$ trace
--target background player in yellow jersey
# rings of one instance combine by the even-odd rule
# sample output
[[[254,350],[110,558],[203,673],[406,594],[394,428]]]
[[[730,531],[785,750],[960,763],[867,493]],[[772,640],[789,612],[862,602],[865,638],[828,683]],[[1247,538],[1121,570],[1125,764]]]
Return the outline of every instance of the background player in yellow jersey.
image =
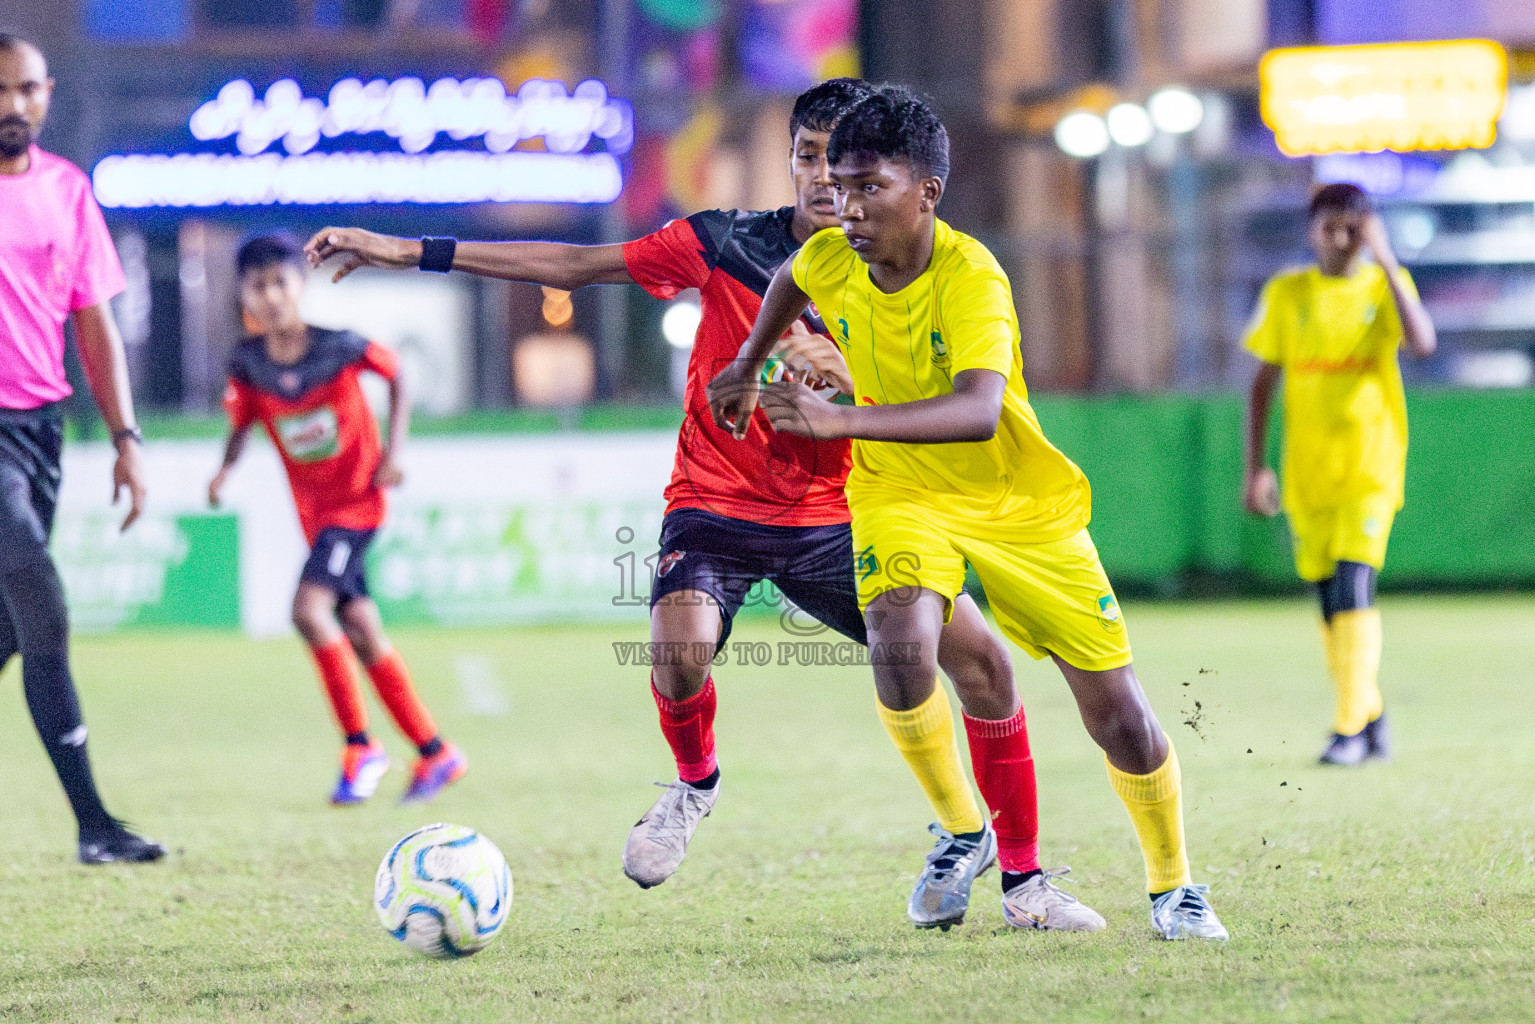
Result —
[[[1407,433],[1406,410],[1396,351],[1404,344],[1416,357],[1430,356],[1436,349],[1435,330],[1364,191],[1351,184],[1330,184],[1316,191],[1309,209],[1309,237],[1317,264],[1277,274],[1265,287],[1244,344],[1263,362],[1251,387],[1243,502],[1250,513],[1273,516],[1283,507],[1291,522],[1298,575],[1319,585],[1325,645],[1337,696],[1333,732],[1321,762],[1348,766],[1391,755],[1378,678],[1382,641],[1379,611],[1375,606],[1376,574],[1383,565],[1393,517],[1403,502]],[[1266,434],[1273,394],[1282,378],[1284,385],[1283,489],[1266,462]],[[1360,260],[1366,248],[1375,262]]]
[[[1089,535],[1090,489],[1080,470],[1046,440],[1030,406],[1020,369],[1019,332],[1008,279],[986,248],[935,217],[949,166],[947,132],[927,105],[902,89],[886,88],[846,113],[829,140],[828,155],[842,226],[818,232],[775,276],[740,358],[710,385],[715,416],[739,435],[760,398],[777,431],[855,439],[848,488],[860,588],[880,701],[888,708],[917,708],[933,696],[937,639],[964,582],[966,561],[976,569],[1003,632],[1036,658],[1053,657],[1074,692],[1085,726],[1107,755],[1110,781],[1128,810],[1144,852],[1155,929],[1165,939],[1228,937],[1206,899],[1207,887],[1192,884],[1184,843],[1178,759],[1135,677],[1123,618]],[[841,348],[855,387],[856,406],[826,404],[801,384],[757,385],[757,374],[777,338],[812,300]],[[1035,927],[1015,898],[1016,876],[1003,865],[1004,915],[1013,926]]]

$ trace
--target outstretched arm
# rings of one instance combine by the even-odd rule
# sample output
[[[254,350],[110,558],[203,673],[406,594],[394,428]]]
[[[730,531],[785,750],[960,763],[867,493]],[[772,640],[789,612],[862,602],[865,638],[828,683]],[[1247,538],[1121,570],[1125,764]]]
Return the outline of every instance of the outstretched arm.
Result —
[[[753,327],[734,360],[711,381],[707,390],[716,425],[731,432],[736,439],[743,439],[752,414],[757,406],[760,374],[771,351],[797,318],[802,316],[811,299],[793,279],[792,258],[780,266],[769,285]]]
[[[80,358],[92,393],[111,434],[118,453],[113,472],[112,503],[116,503],[126,487],[130,500],[130,509],[119,529],[126,531],[141,515],[146,498],[139,440],[124,434],[137,429],[123,343],[107,302],[76,310],[73,316]]]
[[[1266,456],[1268,425],[1274,392],[1282,376],[1282,370],[1278,365],[1262,362],[1251,386],[1245,439],[1244,506],[1249,513],[1266,516],[1278,515],[1279,501],[1277,474],[1267,465]]]
[[[550,242],[459,242],[455,249],[452,269],[484,277],[528,282],[569,291],[588,285],[634,283],[623,258],[622,245],[585,246]],[[419,267],[422,247],[420,240],[384,235],[357,228],[327,227],[314,234],[305,247],[311,266],[317,267],[334,256],[342,260],[332,279],[337,282],[360,267],[369,266],[398,270]]]
[[[1433,355],[1437,348],[1437,337],[1434,325],[1419,297],[1400,280],[1400,265],[1392,249],[1382,219],[1377,215],[1371,215],[1365,226],[1365,241],[1378,265],[1384,270],[1403,330],[1406,347],[1415,357],[1424,358]]]
[[[841,438],[921,444],[987,441],[995,435],[1002,408],[1007,378],[995,370],[969,369],[954,375],[952,393],[899,404],[875,406],[840,406],[823,401],[801,384],[772,384],[766,388],[762,404],[775,430],[822,439]]]

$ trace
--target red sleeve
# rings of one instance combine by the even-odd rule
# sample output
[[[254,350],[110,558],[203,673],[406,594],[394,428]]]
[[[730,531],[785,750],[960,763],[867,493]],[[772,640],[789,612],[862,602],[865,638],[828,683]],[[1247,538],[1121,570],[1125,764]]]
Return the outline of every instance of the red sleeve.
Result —
[[[627,269],[636,282],[656,298],[671,299],[685,288],[702,288],[712,270],[704,256],[705,249],[689,220],[673,220],[656,232],[624,244],[622,250]]]
[[[247,429],[257,418],[254,391],[247,386],[230,378],[223,396],[222,402],[231,424],[232,429],[237,432]]]
[[[399,361],[397,355],[391,350],[370,340],[367,345],[360,362],[364,367],[391,381],[395,380],[399,373]]]

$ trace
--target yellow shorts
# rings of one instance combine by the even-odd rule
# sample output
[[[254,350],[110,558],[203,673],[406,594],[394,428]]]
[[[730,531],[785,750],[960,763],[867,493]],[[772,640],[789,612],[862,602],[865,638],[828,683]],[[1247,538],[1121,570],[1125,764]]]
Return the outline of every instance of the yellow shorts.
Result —
[[[967,561],[974,568],[984,588],[991,609],[1004,633],[1037,660],[1052,653],[1079,670],[1103,671],[1131,664],[1132,657],[1124,619],[1087,529],[1057,541],[1033,544],[993,540],[980,536],[986,525],[935,519],[932,510],[902,503],[855,511],[853,523],[860,605],[862,609],[887,590],[915,585],[939,593],[948,601],[945,622],[965,582]]]
[[[1351,561],[1366,564],[1378,569],[1383,568],[1390,531],[1396,510],[1396,501],[1391,497],[1372,496],[1327,509],[1290,513],[1296,567],[1301,578],[1315,583],[1334,576],[1337,561]]]

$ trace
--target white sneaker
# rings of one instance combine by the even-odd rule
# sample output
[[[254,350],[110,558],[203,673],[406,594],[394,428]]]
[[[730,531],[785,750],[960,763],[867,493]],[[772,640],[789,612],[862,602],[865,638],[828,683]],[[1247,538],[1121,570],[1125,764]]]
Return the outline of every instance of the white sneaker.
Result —
[[[643,888],[649,888],[662,883],[676,871],[683,859],[689,842],[700,821],[710,813],[719,793],[719,780],[711,789],[700,789],[679,780],[671,783],[655,783],[667,790],[634,826],[627,840],[622,859],[624,873]]]
[[[1071,872],[1069,867],[1060,867],[1034,876],[1005,893],[1002,900],[1005,921],[1014,928],[1093,932],[1104,930],[1106,923],[1102,916],[1053,883]]]
[[[934,822],[928,830],[937,837],[937,842],[926,858],[926,864],[909,900],[908,915],[916,927],[947,929],[964,920],[974,880],[996,861],[996,840],[992,828],[986,824],[978,840],[960,839]]]
[[[1224,940],[1229,939],[1229,934],[1217,917],[1207,899],[1208,885],[1190,884],[1165,893],[1154,901],[1151,913],[1152,924],[1161,938],[1168,940],[1180,940],[1191,937]]]

